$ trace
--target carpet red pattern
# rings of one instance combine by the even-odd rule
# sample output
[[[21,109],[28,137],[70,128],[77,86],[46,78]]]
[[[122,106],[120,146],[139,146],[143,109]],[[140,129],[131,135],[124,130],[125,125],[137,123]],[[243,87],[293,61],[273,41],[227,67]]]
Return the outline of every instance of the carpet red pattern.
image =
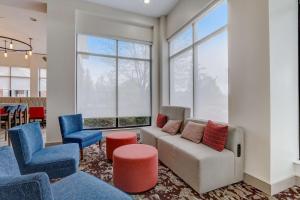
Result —
[[[138,194],[132,195],[133,199],[140,200],[270,200],[289,200],[300,199],[300,188],[296,186],[278,194],[272,197],[267,195],[255,188],[242,182],[238,183],[200,195],[196,192],[168,168],[161,163],[159,163],[159,177],[158,184],[151,190]],[[100,151],[98,146],[94,145],[86,149],[84,153],[84,158],[80,165],[81,170],[91,174],[106,182],[113,185],[112,180],[112,175],[113,171],[111,162],[106,159],[105,152],[105,144],[102,145],[102,150]]]

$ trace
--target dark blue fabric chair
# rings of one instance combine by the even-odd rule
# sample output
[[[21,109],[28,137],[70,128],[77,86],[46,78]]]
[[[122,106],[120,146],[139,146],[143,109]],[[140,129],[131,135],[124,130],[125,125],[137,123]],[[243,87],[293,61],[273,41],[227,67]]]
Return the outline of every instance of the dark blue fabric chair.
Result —
[[[74,173],[78,170],[79,162],[79,149],[78,144],[74,143],[75,144],[58,145],[45,148],[43,146],[43,142],[41,130],[39,122],[34,122],[9,129],[9,134],[16,157],[22,174],[26,174],[38,172],[46,172],[50,178],[59,178],[64,177],[70,175]]]
[[[93,144],[99,143],[99,147],[101,148],[101,146],[102,132],[97,130],[84,130],[83,127],[83,119],[81,114],[76,114],[74,115],[69,115],[61,116],[59,117],[59,121],[62,138],[64,144],[69,143],[78,143],[80,148],[81,155],[81,159],[83,156],[83,149]]]
[[[100,180],[83,172],[78,172],[59,181],[51,185],[47,174],[43,172],[25,175],[21,176],[13,151],[11,147],[5,146],[7,147],[0,147],[0,199],[3,200],[106,200],[110,199],[117,200],[128,200],[132,199],[128,195]]]

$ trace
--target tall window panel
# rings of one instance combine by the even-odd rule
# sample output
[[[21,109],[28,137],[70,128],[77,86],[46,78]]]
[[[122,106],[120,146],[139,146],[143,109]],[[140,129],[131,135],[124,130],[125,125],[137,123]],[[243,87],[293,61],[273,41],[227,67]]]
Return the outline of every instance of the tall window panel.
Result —
[[[186,107],[193,108],[193,53],[192,49],[190,49],[170,59],[170,103],[171,105],[182,106]]]
[[[195,105],[195,116],[201,119],[210,119],[222,122],[228,122],[228,53],[227,36],[227,32],[223,31],[222,33],[218,34],[204,42],[197,45],[196,50],[196,56],[197,62],[196,70],[197,72],[195,82],[195,102],[197,102]]]
[[[84,117],[88,119],[107,118],[115,118],[117,113],[116,112],[116,59],[112,58],[96,56],[86,55],[78,55],[77,76],[77,111],[83,114]],[[104,127],[109,126],[115,126],[115,120],[113,119],[110,123],[99,125]]]
[[[40,68],[39,71],[39,96],[42,97],[46,97],[47,95],[47,69],[43,68]]]
[[[150,125],[151,109],[151,93],[150,89],[151,82],[150,78],[151,66],[151,46],[147,44],[124,41],[85,35],[78,35],[77,77],[77,112],[82,113],[85,120],[85,126],[92,128],[113,128]]]
[[[187,28],[170,39],[170,104],[181,106],[190,107],[194,116],[199,119],[220,121],[221,122],[228,122],[228,47],[227,40],[227,1],[220,1],[196,20],[186,27]]]
[[[29,97],[30,95],[30,68],[16,67],[12,67],[0,66],[0,96],[5,97],[11,97],[9,96],[16,97]]]

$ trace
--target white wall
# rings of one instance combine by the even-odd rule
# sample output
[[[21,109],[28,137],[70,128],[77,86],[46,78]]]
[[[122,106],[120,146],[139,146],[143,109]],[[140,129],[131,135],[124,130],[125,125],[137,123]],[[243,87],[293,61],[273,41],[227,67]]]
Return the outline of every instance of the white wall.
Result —
[[[167,23],[168,21],[166,28],[167,28],[166,32],[167,38],[171,37],[171,36],[186,24],[196,16],[206,7],[212,2],[215,0],[180,0],[173,10],[168,14],[167,19]]]
[[[24,53],[9,53],[7,59],[6,57],[5,59],[3,55],[0,55],[0,66],[10,66],[25,67],[29,67],[31,71],[30,89],[31,91],[30,92],[32,97],[38,97],[39,95],[39,76],[38,71],[39,73],[39,68],[45,68],[47,67],[47,63],[42,59],[43,55],[38,54],[34,54],[31,56],[26,60],[24,57]]]
[[[269,40],[268,1],[264,0],[229,0],[228,4],[229,8],[229,22],[228,26],[229,48],[229,123],[235,125],[243,127],[245,131],[245,173],[255,177],[267,183],[270,181],[270,85]]]
[[[274,184],[295,175],[294,174],[293,161],[298,160],[298,136],[299,132],[298,117],[299,113],[298,104],[298,34],[298,14],[297,1],[293,0],[269,0],[269,7],[270,39],[270,58],[271,92],[271,178],[270,183]]]
[[[147,17],[94,4],[80,1],[79,0],[69,1],[52,0],[48,2],[48,63],[49,67],[48,72],[48,89],[47,93],[48,97],[47,126],[47,142],[50,143],[60,142],[61,139],[58,122],[58,116],[65,114],[73,114],[76,110],[76,81],[75,77],[76,65],[76,46],[75,37],[77,28],[76,19],[76,13],[82,12],[89,14],[88,18],[92,17],[92,15],[106,19],[120,23],[122,22],[136,26],[147,27],[152,27],[153,31],[153,38],[152,77],[154,77],[152,84],[152,113],[154,117],[158,109],[158,100],[159,96],[158,92],[159,88],[158,81],[154,78],[158,76],[158,30],[159,32],[158,21],[156,18]],[[89,24],[100,29],[108,29],[108,27],[102,27],[97,24]]]

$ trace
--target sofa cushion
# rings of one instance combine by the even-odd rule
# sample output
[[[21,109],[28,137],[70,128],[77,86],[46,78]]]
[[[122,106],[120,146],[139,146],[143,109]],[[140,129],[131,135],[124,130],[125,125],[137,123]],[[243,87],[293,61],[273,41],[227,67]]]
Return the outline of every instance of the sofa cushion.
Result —
[[[161,137],[158,140],[158,145],[159,159],[167,166],[186,182],[193,188],[200,193],[207,192],[214,189],[225,186],[234,182],[234,176],[235,170],[234,163],[234,152],[224,149],[221,153],[201,143],[197,144],[185,139],[181,138],[179,134],[175,136],[171,136]]]
[[[181,120],[168,120],[168,121],[164,126],[162,129],[162,131],[166,132],[172,135],[173,135],[177,134],[181,126],[182,122]]]
[[[78,144],[71,143],[73,144],[65,144],[52,146],[41,150],[35,153],[32,158],[30,163],[25,167],[26,173],[38,172],[38,171],[42,172],[46,172],[50,178],[54,178],[66,176],[76,172],[78,168],[79,164],[79,149]]]
[[[152,146],[157,147],[157,138],[166,136],[170,136],[169,134],[162,131],[161,130],[161,129],[155,126],[150,126],[148,127],[144,127],[140,128],[141,137],[142,141],[143,144],[147,144]]]
[[[163,128],[163,126],[167,123],[168,119],[169,118],[165,115],[159,113],[157,116],[156,125],[158,126],[156,127]]]
[[[227,139],[228,133],[228,125],[223,125],[215,123],[211,121],[208,121],[207,125],[204,132],[203,140],[203,144],[204,144],[218,151],[223,151],[223,148],[224,150]]]
[[[82,131],[75,132],[73,133],[68,135],[63,139],[71,142],[72,140],[75,143],[81,142],[85,142],[92,139],[97,138],[100,140],[102,136],[102,133],[99,131],[88,130],[84,130]]]
[[[31,123],[15,127],[9,130],[9,132],[14,148],[14,150],[16,155],[21,156],[22,154],[22,158],[25,164],[28,164],[31,160],[34,153],[42,149],[43,147],[43,142],[42,135],[39,122],[33,122],[35,123]]]
[[[181,107],[177,106],[161,106],[160,111],[161,114],[167,115],[169,120],[183,120],[190,117],[190,108]]]
[[[81,114],[77,114],[75,115],[70,115],[60,116],[59,118],[59,122],[61,130],[61,133],[63,137],[65,137],[69,134],[79,131],[81,131],[83,128],[83,119]]]
[[[53,195],[54,199],[65,200],[73,200],[77,199],[84,200],[97,199],[102,200],[106,199],[123,200],[131,200],[131,197],[123,192],[112,186],[104,182],[99,179],[88,174],[83,172],[79,172],[74,174],[59,181],[51,185],[52,187]]]
[[[200,143],[203,136],[204,131],[205,127],[205,125],[193,122],[188,122],[184,129],[183,129],[181,137],[193,141],[191,142]]]

